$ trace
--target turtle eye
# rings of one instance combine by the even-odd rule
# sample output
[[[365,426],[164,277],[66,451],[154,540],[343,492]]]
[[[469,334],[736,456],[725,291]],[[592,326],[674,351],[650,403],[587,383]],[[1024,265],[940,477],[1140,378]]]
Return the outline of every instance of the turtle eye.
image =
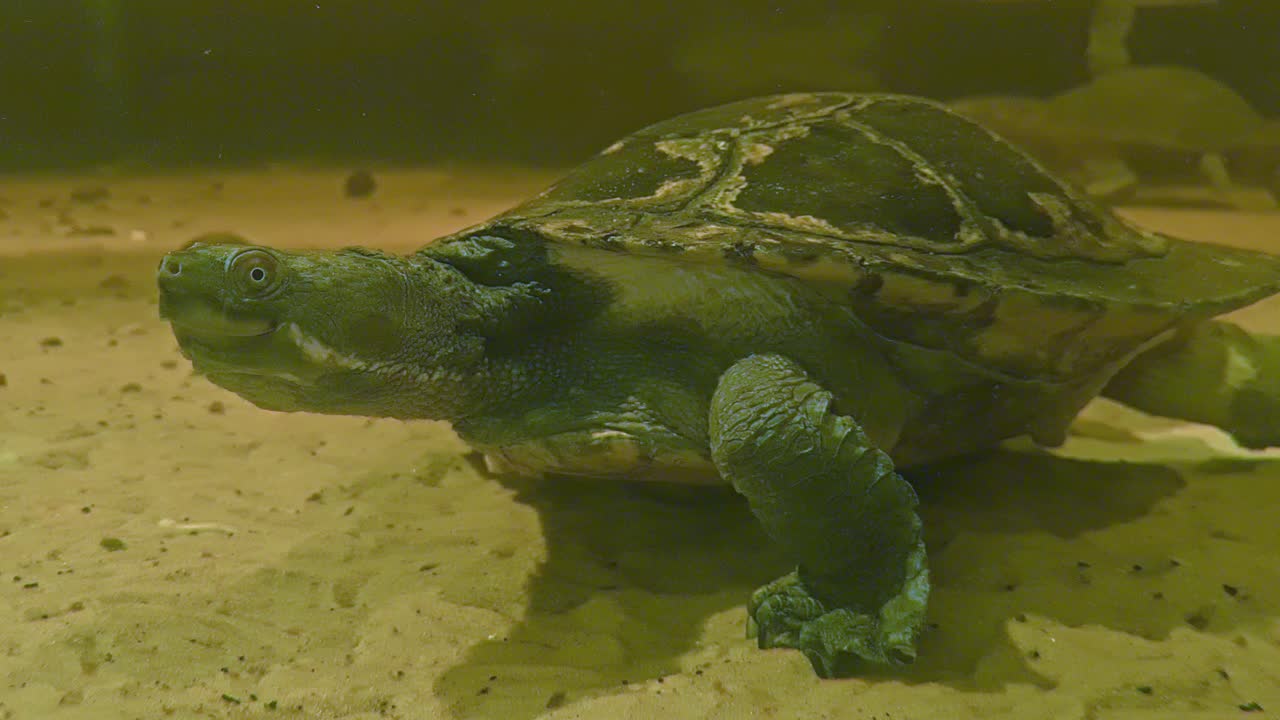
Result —
[[[276,258],[266,251],[255,249],[238,254],[232,261],[230,268],[232,279],[242,291],[251,296],[262,296],[274,290],[279,284],[280,274]]]

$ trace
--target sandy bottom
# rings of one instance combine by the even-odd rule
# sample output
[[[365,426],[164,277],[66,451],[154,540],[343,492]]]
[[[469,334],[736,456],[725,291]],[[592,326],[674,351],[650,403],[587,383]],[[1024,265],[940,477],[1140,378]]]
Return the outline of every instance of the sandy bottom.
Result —
[[[12,179],[0,187],[0,719],[229,718],[746,718],[1239,718],[1280,714],[1280,457],[1242,452],[1215,431],[1146,418],[1102,402],[1091,407],[1071,442],[1055,455],[1015,450],[918,474],[936,588],[919,664],[904,673],[841,681],[819,681],[795,651],[759,651],[743,634],[749,590],[786,570],[734,495],[586,482],[509,482],[485,476],[444,424],[276,414],[259,410],[193,376],[155,310],[151,273],[161,252],[206,229],[233,229],[274,244],[410,246],[484,217],[536,188],[544,179],[515,173],[381,172],[379,193],[361,201],[343,197],[341,173],[267,171],[211,177]],[[1280,216],[1143,212],[1142,220],[1196,238],[1278,247]],[[1255,329],[1280,328],[1280,302],[1250,308],[1239,320]]]

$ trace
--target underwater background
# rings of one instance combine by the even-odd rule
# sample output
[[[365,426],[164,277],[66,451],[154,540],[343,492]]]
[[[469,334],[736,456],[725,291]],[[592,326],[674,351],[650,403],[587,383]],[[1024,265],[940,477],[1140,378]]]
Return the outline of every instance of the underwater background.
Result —
[[[734,493],[582,481],[518,481],[489,477],[445,424],[266,413],[194,376],[155,309],[154,268],[161,255],[203,232],[228,230],[284,247],[370,246],[406,252],[529,198],[564,170],[650,121],[760,93],[831,89],[915,93],[943,101],[1006,135],[1132,221],[1188,239],[1280,251],[1280,3],[1258,0],[916,0],[872,2],[230,2],[210,0],[9,0],[0,4],[0,720],[152,718],[1030,718],[1109,720],[1264,717],[1280,712],[1280,454],[1243,451],[1218,430],[1148,417],[1100,400],[1086,409],[1067,444],[1051,453],[1020,446],[915,473],[936,587],[918,664],[899,673],[821,682],[798,652],[758,650],[744,634],[746,597],[787,568]],[[1280,333],[1280,302],[1268,300],[1231,318],[1255,332]]]
[[[565,167],[643,125],[686,111],[752,95],[828,89],[893,91],[961,102],[997,125],[1015,125],[1045,144],[1107,144],[1156,157],[1207,149],[1228,153],[1245,174],[1271,177],[1280,133],[1268,119],[1279,115],[1280,5],[1260,0],[974,0],[610,3],[276,1],[259,3],[135,0],[11,0],[0,7],[0,168],[67,168],[119,163],[145,167],[297,161],[474,162]],[[1075,91],[1079,95],[1042,111],[1041,104]]]

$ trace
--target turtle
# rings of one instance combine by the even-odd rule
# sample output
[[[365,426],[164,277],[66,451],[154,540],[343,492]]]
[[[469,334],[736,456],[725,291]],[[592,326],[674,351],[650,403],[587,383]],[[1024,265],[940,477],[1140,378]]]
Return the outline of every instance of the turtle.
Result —
[[[750,594],[748,627],[762,647],[797,648],[822,677],[858,675],[914,662],[926,618],[930,581],[918,496],[902,470],[988,448],[1019,435],[1049,447],[1063,442],[1072,418],[1099,394],[1151,413],[1217,425],[1250,449],[1280,444],[1280,341],[1213,318],[1280,291],[1280,257],[1178,239],[1132,226],[1052,175],[1011,143],[933,101],[905,95],[816,92],[753,98],[677,116],[624,137],[526,203],[402,256],[372,249],[288,251],[257,245],[232,232],[200,236],[158,263],[159,309],[197,373],[267,410],[444,420],[499,473],[730,485],[796,568]]]

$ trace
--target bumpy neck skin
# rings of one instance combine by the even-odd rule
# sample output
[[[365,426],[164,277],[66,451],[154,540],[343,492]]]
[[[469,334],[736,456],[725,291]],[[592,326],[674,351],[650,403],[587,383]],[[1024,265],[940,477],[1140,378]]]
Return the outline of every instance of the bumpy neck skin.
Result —
[[[488,354],[485,329],[508,314],[526,290],[518,286],[490,287],[476,284],[453,267],[422,256],[403,258],[366,250],[330,252],[290,252],[220,241],[198,241],[165,257],[158,270],[161,315],[171,323],[180,345],[199,373],[261,407],[274,410],[460,421],[539,384],[534,371]]]

